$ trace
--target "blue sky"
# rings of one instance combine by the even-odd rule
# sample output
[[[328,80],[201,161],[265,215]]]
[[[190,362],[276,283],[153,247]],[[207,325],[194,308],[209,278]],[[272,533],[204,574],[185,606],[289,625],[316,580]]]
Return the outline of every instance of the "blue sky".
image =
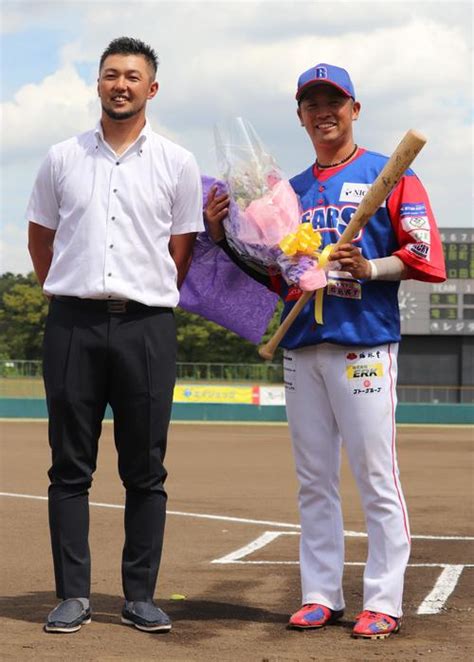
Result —
[[[94,87],[99,56],[110,40],[125,33],[151,43],[160,56],[159,93],[148,108],[153,128],[193,151],[203,172],[218,175],[213,142],[213,125],[233,115],[250,119],[259,135],[289,176],[306,168],[313,161],[312,147],[296,119],[294,93],[298,74],[323,60],[349,69],[363,110],[355,129],[357,143],[376,151],[390,153],[408,128],[416,128],[428,137],[428,143],[413,166],[428,189],[439,227],[469,226],[472,222],[472,2],[347,1],[218,2],[115,0],[50,2],[19,0],[4,0],[0,6],[2,38],[1,57],[2,150],[1,171],[1,271],[26,272],[31,269],[26,247],[24,212],[37,169],[49,146],[95,125],[100,111]]]

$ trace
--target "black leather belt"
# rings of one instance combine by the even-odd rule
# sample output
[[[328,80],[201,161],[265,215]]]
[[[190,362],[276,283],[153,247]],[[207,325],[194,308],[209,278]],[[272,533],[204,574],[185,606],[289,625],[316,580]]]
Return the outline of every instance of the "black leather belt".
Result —
[[[85,310],[89,310],[95,312],[105,312],[111,314],[120,314],[144,312],[149,311],[171,311],[171,308],[151,306],[132,300],[116,299],[88,299],[70,296],[54,295],[54,300],[74,306]]]

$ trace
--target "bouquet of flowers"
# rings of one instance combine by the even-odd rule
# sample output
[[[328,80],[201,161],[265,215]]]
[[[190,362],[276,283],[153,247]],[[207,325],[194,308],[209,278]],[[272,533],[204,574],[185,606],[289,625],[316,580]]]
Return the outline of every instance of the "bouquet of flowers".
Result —
[[[228,217],[223,221],[227,241],[242,260],[249,263],[253,268],[281,274],[286,281],[306,290],[313,290],[323,287],[326,283],[325,273],[319,264],[321,237],[309,223],[300,224],[300,208],[298,198],[273,157],[267,151],[250,123],[238,117],[225,127],[215,127],[216,148],[220,170],[227,185],[231,199]]]
[[[213,242],[206,232],[200,232],[197,237],[194,247],[191,265],[180,291],[179,306],[189,312],[198,314],[205,318],[218,324],[255,344],[261,341],[275,310],[279,296],[256,281],[245,273],[228,257],[226,253]],[[214,178],[202,175],[203,206],[205,205],[211,188],[215,186],[223,193],[226,189],[224,183]]]

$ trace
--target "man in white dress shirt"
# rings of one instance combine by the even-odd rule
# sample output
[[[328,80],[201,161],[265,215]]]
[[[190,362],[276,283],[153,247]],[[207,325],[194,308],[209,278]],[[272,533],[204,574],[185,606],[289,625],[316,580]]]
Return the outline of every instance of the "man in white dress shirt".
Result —
[[[156,53],[140,40],[123,37],[113,40],[101,56],[97,91],[103,108],[97,128],[53,146],[39,170],[27,211],[29,226],[29,250],[38,279],[50,301],[44,344],[44,376],[49,416],[49,440],[52,452],[49,495],[49,516],[57,596],[61,601],[49,615],[44,629],[49,632],[74,632],[90,620],[90,556],[88,542],[88,495],[96,462],[101,425],[107,404],[111,404],[120,476],[126,491],[125,516],[125,541],[122,560],[122,578],[125,600],[121,621],[146,631],[170,631],[170,619],[153,601],[162,548],[166,506],[164,459],[175,377],[176,335],[173,311],[179,300],[178,289],[188,269],[196,233],[203,230],[200,175],[193,154],[153,132],[145,116],[147,102],[158,92]]]

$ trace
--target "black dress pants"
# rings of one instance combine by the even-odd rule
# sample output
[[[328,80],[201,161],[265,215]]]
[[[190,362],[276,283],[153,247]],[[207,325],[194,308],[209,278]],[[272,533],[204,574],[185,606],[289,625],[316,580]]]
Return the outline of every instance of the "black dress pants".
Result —
[[[44,378],[49,416],[49,440],[52,452],[52,465],[49,471],[49,517],[57,596],[62,599],[74,597],[88,597],[90,593],[89,510],[88,495],[95,469],[102,422],[107,403],[111,405],[114,416],[114,434],[120,476],[126,491],[125,512],[125,540],[122,559],[122,579],[125,599],[145,601],[153,599],[162,550],[166,505],[164,460],[176,372],[176,332],[173,311],[168,308],[135,307],[127,312],[112,313],[105,311],[106,302],[53,298],[46,324],[44,346]]]

